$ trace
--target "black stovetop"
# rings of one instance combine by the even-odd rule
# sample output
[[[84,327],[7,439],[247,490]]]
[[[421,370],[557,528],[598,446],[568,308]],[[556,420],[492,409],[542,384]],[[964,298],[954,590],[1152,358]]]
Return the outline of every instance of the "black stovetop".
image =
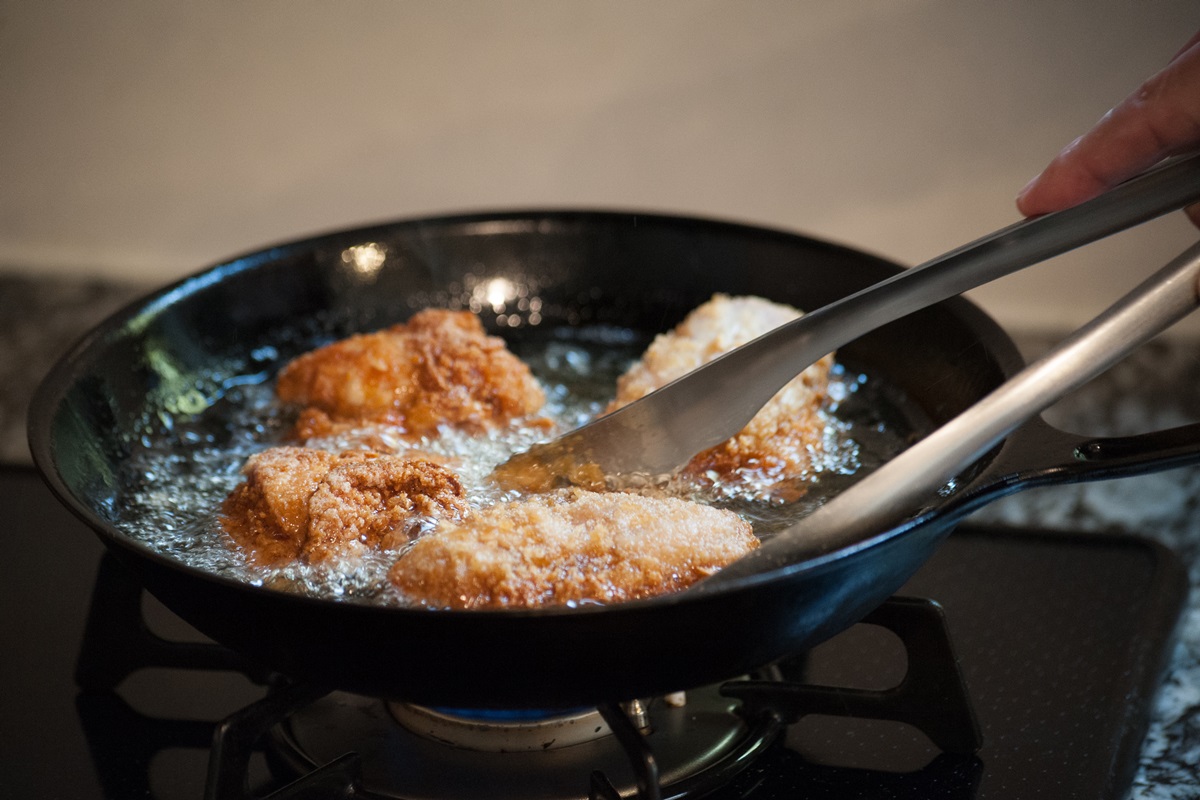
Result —
[[[1182,571],[1171,552],[1140,538],[965,528],[958,530],[904,589],[902,594],[933,599],[941,606],[982,733],[983,745],[973,754],[944,753],[922,733],[906,725],[819,715],[805,716],[739,776],[721,797],[1120,798],[1128,791],[1150,707],[1186,588]],[[0,500],[7,512],[7,546],[0,561],[0,633],[7,653],[0,663],[6,698],[0,720],[3,796],[53,798],[203,798],[214,725],[267,693],[263,686],[236,672],[154,668],[135,671],[113,691],[80,691],[74,678],[102,548],[94,536],[57,503],[30,469],[0,469]],[[782,668],[803,671],[806,680],[833,684],[902,677],[904,658],[862,624]],[[196,635],[149,599],[144,616],[167,637],[192,638]],[[275,780],[258,766],[264,787]],[[92,641],[87,645],[102,652],[108,643]]]

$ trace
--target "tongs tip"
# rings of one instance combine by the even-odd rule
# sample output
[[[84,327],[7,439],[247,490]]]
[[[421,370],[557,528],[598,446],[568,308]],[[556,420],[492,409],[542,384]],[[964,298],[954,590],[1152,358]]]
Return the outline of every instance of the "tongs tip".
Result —
[[[550,442],[538,444],[523,452],[517,453],[496,467],[491,474],[492,481],[502,489],[530,493],[541,493],[570,486],[601,492],[607,485],[607,477],[603,469],[591,459],[579,457],[574,448],[559,439]]]

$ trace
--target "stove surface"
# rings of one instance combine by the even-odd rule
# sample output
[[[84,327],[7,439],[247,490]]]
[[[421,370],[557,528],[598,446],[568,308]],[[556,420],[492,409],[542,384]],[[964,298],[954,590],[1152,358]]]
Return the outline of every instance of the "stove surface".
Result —
[[[943,753],[922,733],[904,724],[811,715],[803,718],[716,797],[1120,798],[1127,792],[1186,586],[1178,561],[1168,550],[1141,538],[963,528],[956,532],[902,592],[941,604],[982,731],[983,746],[974,756]],[[214,724],[264,696],[266,690],[239,672],[151,668],[135,671],[113,692],[83,693],[73,679],[102,548],[95,536],[58,504],[30,469],[2,469],[0,487],[11,545],[0,563],[0,633],[8,651],[0,666],[8,694],[0,724],[6,797],[195,798],[203,797]],[[781,668],[808,682],[883,689],[904,675],[904,655],[880,628],[861,624]],[[150,627],[170,638],[196,638],[193,632],[150,599],[143,607]],[[269,788],[275,780],[261,764],[256,779]],[[586,795],[586,773],[579,790]]]

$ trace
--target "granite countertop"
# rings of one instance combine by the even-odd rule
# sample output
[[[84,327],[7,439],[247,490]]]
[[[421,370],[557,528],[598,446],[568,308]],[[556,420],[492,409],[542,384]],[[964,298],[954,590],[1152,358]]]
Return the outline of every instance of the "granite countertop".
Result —
[[[1150,726],[1131,796],[1137,800],[1158,800],[1200,797],[1196,772],[1200,753],[1200,467],[1188,467],[1152,475],[1107,482],[1029,490],[997,502],[977,514],[977,521],[1089,531],[1131,532],[1154,537],[1181,555],[1193,586],[1181,623],[1180,633]],[[0,344],[6,357],[0,361],[0,462],[29,463],[25,431],[25,412],[35,387],[49,366],[84,331],[149,287],[76,279],[36,277],[13,272],[0,274]],[[1200,421],[1200,342],[1154,342],[1144,347],[1113,370],[1050,410],[1046,419],[1060,428],[1090,435],[1124,435]],[[1015,336],[1026,357],[1035,356],[1055,341],[1053,336]]]

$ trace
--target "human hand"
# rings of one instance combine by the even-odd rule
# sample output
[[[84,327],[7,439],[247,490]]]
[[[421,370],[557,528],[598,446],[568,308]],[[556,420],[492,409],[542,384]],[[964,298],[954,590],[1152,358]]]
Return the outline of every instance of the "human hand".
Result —
[[[1093,128],[1070,144],[1018,194],[1017,207],[1024,216],[1034,216],[1073,206],[1145,171],[1166,157],[1200,149],[1200,33],[1196,33],[1163,70],[1148,79],[1132,94],[1104,115]],[[1200,228],[1200,203],[1185,210],[1189,218]]]

